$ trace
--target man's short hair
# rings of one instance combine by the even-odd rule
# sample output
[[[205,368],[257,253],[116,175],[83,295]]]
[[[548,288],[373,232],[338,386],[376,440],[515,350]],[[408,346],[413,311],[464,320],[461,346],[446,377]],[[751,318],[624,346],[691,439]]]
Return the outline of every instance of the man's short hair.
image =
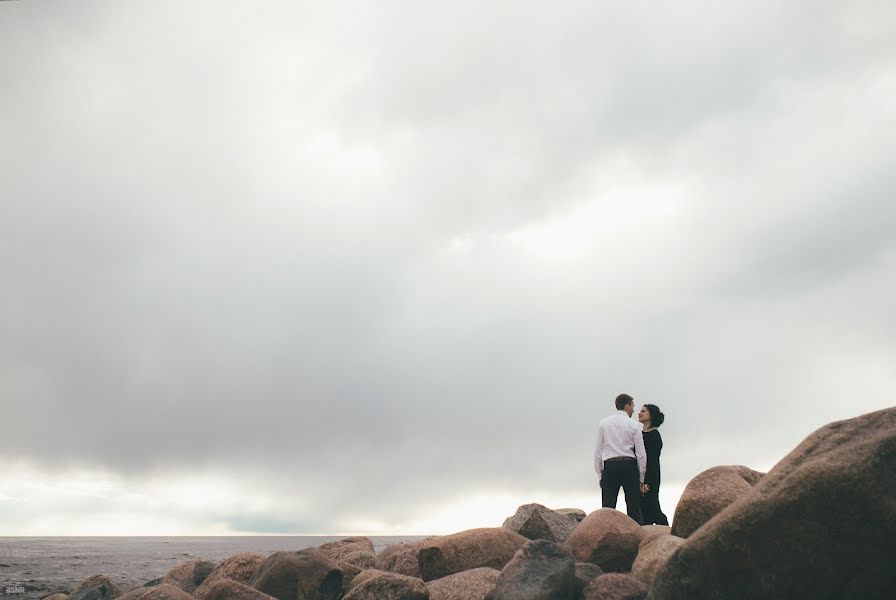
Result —
[[[615,401],[615,405],[617,410],[624,410],[625,406],[629,404],[633,404],[633,397],[627,394],[623,393],[618,396]]]

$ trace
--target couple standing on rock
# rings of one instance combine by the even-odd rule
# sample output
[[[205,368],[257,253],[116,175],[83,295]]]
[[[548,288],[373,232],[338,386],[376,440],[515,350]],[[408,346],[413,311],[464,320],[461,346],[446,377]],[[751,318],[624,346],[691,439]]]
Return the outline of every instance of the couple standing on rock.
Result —
[[[655,404],[645,404],[637,414],[640,425],[631,419],[634,409],[634,400],[629,394],[621,394],[615,400],[616,412],[602,420],[599,427],[594,457],[594,467],[599,479],[602,492],[602,506],[615,509],[620,487],[624,490],[627,514],[640,524],[651,524],[668,525],[668,520],[661,510],[659,502],[660,468],[659,459],[663,444],[658,428],[664,420],[664,415]]]

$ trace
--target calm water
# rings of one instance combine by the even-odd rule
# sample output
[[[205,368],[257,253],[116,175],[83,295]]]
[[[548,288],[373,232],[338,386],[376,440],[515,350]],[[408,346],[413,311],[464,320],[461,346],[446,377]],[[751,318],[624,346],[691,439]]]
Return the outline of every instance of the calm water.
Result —
[[[197,558],[218,562],[237,553],[251,551],[267,554],[280,550],[298,550],[338,540],[345,536],[328,537],[320,536],[279,536],[241,537],[77,537],[40,538],[36,537],[0,537],[0,595],[15,598],[35,600],[56,592],[69,593],[78,583],[93,575],[106,573],[123,592],[163,575],[173,566],[181,561]],[[422,536],[370,536],[377,552],[388,544],[422,539]]]

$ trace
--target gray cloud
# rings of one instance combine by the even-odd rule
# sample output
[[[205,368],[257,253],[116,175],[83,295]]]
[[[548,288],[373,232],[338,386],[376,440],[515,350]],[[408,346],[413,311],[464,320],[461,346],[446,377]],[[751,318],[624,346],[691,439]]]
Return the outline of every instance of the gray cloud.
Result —
[[[7,84],[0,100],[0,158],[6,175],[0,179],[0,396],[8,427],[0,440],[0,458],[25,457],[53,471],[90,464],[130,477],[221,469],[296,505],[268,515],[221,511],[218,517],[245,531],[325,530],[341,517],[364,513],[396,524],[428,507],[480,490],[595,492],[589,457],[595,425],[623,389],[666,410],[664,478],[680,483],[714,463],[768,465],[825,422],[886,406],[894,381],[892,202],[893,109],[886,102],[896,63],[889,4],[757,4],[736,9],[709,3],[687,11],[583,3],[564,6],[391,3],[386,6],[205,5],[20,2],[0,5],[0,73]]]

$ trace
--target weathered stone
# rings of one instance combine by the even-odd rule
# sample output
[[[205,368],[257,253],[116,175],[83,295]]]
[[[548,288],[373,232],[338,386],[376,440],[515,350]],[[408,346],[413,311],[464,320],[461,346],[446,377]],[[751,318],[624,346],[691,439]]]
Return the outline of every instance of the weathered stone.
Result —
[[[320,545],[317,550],[335,562],[346,560],[346,556],[361,553],[375,557],[376,553],[372,541],[366,537],[349,537],[341,540]]]
[[[656,600],[695,598],[737,600],[751,598],[838,598],[893,599],[896,588],[896,570],[893,563],[896,522],[896,407],[823,426],[782,459],[749,493],[717,515],[682,543],[655,577],[651,594]]]
[[[494,590],[501,571],[487,567],[480,567],[440,578],[426,583],[430,596],[430,600],[485,600],[486,596]]]
[[[111,580],[107,575],[100,574],[92,576],[81,582],[72,592],[69,596],[69,600],[112,600],[122,595],[121,591]]]
[[[143,587],[152,587],[161,584],[164,578],[164,575],[163,577],[159,577],[147,582],[143,584]]]
[[[208,561],[197,559],[182,562],[172,567],[164,577],[161,583],[177,586],[184,591],[192,594],[206,579],[214,570],[216,567],[215,563]]]
[[[644,583],[648,588],[652,587],[654,579],[658,571],[663,567],[670,556],[674,553],[684,540],[676,536],[664,535],[647,539],[640,544],[638,554],[633,564],[631,574]]]
[[[579,523],[574,517],[558,513],[547,508],[542,505],[533,503],[520,506],[514,515],[505,520],[502,526],[529,539],[542,539],[554,542],[564,542]]]
[[[573,518],[578,522],[581,522],[588,515],[584,510],[576,508],[561,508],[559,509],[554,509],[554,513],[555,512],[569,516]]]
[[[138,588],[120,597],[127,600],[131,600],[128,596],[136,591],[138,595],[134,596],[133,600],[193,600],[193,596],[176,585],[168,584],[161,584],[156,586]]]
[[[41,599],[42,600],[67,600],[68,596],[67,594],[61,593],[56,593],[49,596],[47,596]]]
[[[298,589],[298,597],[302,600],[337,600],[342,594],[342,583],[343,575],[337,564],[329,559],[316,549],[311,548],[293,552],[285,551],[276,552],[265,560],[249,582],[249,586],[282,600],[296,600]]]
[[[198,600],[204,600],[205,596],[212,585],[223,579],[230,579],[240,583],[247,584],[266,558],[263,554],[252,552],[243,552],[227,558],[216,567],[192,594]]]
[[[205,596],[205,600],[274,600],[273,597],[262,592],[243,583],[226,578],[220,578],[207,588]],[[297,597],[294,594],[293,599]]]
[[[582,590],[581,600],[643,600],[647,597],[648,589],[644,583],[628,574],[616,573],[610,573],[599,576]]]
[[[587,563],[577,562],[575,565],[575,572],[577,589],[580,595],[582,590],[594,579],[603,574],[603,569],[592,563]]]
[[[676,507],[673,519],[671,534],[680,537],[686,538],[733,502],[746,494],[761,480],[763,474],[743,466],[719,466],[707,470],[694,477],[686,486]]]
[[[115,600],[137,600],[142,594],[146,592],[148,588],[150,589],[159,585],[157,582],[156,586],[142,586],[129,590],[121,595]]]
[[[611,508],[601,508],[588,515],[577,527],[564,544],[564,548],[571,552],[577,562],[589,562],[597,565],[606,572],[629,571],[638,551],[638,546],[644,534],[643,528],[626,514]]]
[[[462,571],[480,567],[487,567],[502,569],[528,540],[523,536],[502,527],[496,528],[484,528],[469,530],[445,536],[429,541],[422,545],[418,553],[418,562],[423,581],[428,581]]]
[[[545,540],[533,540],[526,543],[503,569],[494,590],[490,596],[490,600],[575,600],[578,594],[575,575],[575,562],[570,554],[555,543]]]
[[[364,571],[356,577],[349,592],[344,596],[344,600],[429,600],[429,593],[425,584],[421,579],[390,572],[372,569]]]
[[[437,537],[431,537],[420,541],[399,543],[386,546],[377,556],[377,569],[387,571],[394,572],[414,577],[421,577],[418,560],[418,554],[423,545],[432,540],[437,539]]]
[[[660,536],[671,534],[671,526],[665,526],[652,524],[650,525],[642,525],[642,530],[644,534],[640,543],[642,546],[650,540]]]

